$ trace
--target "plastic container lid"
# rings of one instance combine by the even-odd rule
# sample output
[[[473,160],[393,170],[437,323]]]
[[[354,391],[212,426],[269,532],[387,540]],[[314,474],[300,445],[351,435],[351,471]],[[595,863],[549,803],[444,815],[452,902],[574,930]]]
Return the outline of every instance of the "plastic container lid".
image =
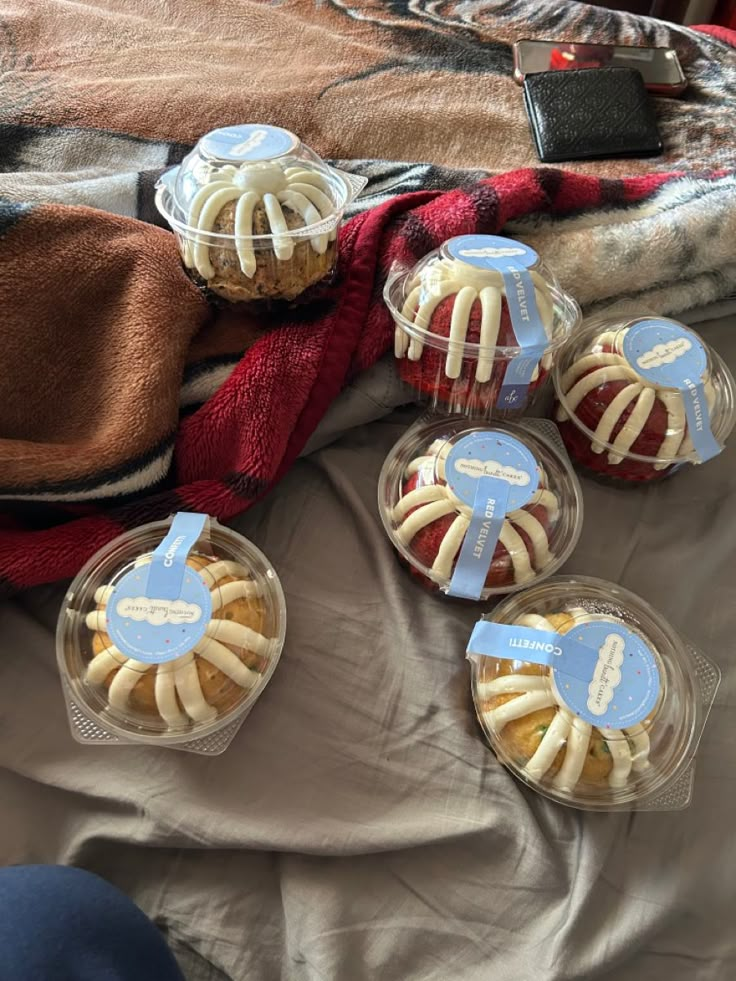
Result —
[[[736,421],[734,379],[720,357],[694,330],[667,318],[642,317],[631,319],[600,319],[585,325],[573,335],[557,355],[553,376],[558,402],[557,417],[571,455],[594,468],[634,479],[646,477],[648,472],[661,472],[676,464],[703,462],[720,452]],[[566,432],[566,423],[572,423],[578,433]]]
[[[555,577],[503,602],[476,625],[468,647],[476,712],[486,737],[501,762],[535,790],[561,803],[592,810],[683,807],[689,802],[692,785],[692,760],[721,677],[717,667],[683,640],[655,610],[629,591],[598,579]]]
[[[74,733],[85,742],[84,729],[77,724],[81,715],[120,740],[172,745],[198,741],[198,751],[221,751],[208,749],[206,738],[245,716],[262,692],[278,662],[285,637],[285,601],[278,577],[263,554],[243,537],[206,516],[180,513],[173,518],[141,526],[117,538],[95,554],[73,581],[61,609],[57,632],[57,658],[64,685],[75,711],[70,711]]]
[[[245,124],[217,129],[203,136],[181,164],[164,173],[157,186],[156,206],[173,229],[181,236],[185,264],[209,281],[215,274],[209,248],[236,250],[242,275],[253,278],[257,265],[257,252],[264,248],[272,249],[278,260],[291,260],[298,242],[309,241],[315,253],[323,255],[336,235],[344,210],[365,185],[366,180],[332,168],[288,130],[261,124]]]
[[[542,433],[552,423],[534,420],[519,424],[474,425],[462,416],[418,422],[397,443],[387,456],[379,478],[379,509],[386,532],[400,554],[425,583],[451,595],[475,600],[520,589],[556,571],[573,551],[581,532],[583,507],[580,486],[563,451]]]
[[[430,361],[437,369],[416,379],[417,388],[448,386],[448,381],[463,379],[468,383],[495,384],[498,389],[498,408],[515,408],[515,402],[508,395],[516,388],[516,402],[524,401],[525,389],[539,379],[539,361],[557,349],[581,320],[578,304],[562,291],[555,275],[531,248],[517,241],[498,236],[468,235],[450,239],[410,268],[394,268],[384,288],[384,297],[395,321],[395,356],[410,362]]]

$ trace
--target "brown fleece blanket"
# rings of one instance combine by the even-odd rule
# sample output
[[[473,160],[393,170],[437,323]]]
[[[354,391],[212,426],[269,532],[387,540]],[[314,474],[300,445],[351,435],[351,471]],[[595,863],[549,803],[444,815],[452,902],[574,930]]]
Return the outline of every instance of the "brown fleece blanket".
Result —
[[[90,470],[107,471],[121,462],[121,444],[150,449],[172,438],[178,419],[178,398],[185,359],[194,333],[207,316],[207,305],[180,270],[174,240],[160,229],[108,215],[101,234],[99,214],[91,209],[56,206],[28,211],[5,235],[0,290],[0,307],[6,311],[2,335],[4,371],[0,372],[0,457],[3,461],[2,485],[6,488],[68,481]],[[34,267],[39,274],[33,296],[19,303],[18,284],[28,280]]]

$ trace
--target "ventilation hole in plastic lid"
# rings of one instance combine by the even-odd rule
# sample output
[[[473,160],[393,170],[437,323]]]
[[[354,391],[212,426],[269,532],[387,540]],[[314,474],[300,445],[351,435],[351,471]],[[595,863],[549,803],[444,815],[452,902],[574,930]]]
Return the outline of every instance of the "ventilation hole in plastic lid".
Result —
[[[688,806],[692,797],[694,778],[694,768],[691,764],[676,781],[657,797],[643,803],[639,809],[644,810],[680,810]]]

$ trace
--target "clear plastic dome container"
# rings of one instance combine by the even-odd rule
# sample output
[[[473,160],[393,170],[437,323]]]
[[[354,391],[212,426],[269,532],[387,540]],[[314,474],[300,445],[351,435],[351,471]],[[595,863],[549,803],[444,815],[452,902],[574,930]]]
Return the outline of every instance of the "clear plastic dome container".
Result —
[[[635,484],[664,478],[686,464],[700,463],[720,452],[736,421],[734,378],[718,354],[692,329],[667,318],[646,317],[599,319],[586,324],[573,335],[557,355],[553,375],[557,400],[556,420],[572,460],[601,478],[623,484]]]
[[[395,321],[395,353],[401,377],[435,410],[484,418],[514,418],[529,409],[544,386],[558,348],[582,320],[577,301],[562,291],[554,274],[532,249],[519,242],[497,236],[469,235],[450,239],[411,268],[394,267],[385,285],[384,298]]]
[[[475,425],[463,416],[419,421],[400,439],[387,456],[379,478],[378,503],[385,530],[399,554],[423,585],[448,595],[477,600],[522,589],[558,570],[575,548],[582,528],[583,506],[580,486],[562,448],[554,442],[554,425],[545,420]]]
[[[164,173],[157,186],[156,205],[176,235],[185,268],[194,281],[229,302],[292,300],[334,272],[337,259],[337,232],[345,210],[367,183],[365,178],[354,176],[327,165],[318,155],[287,130],[260,124],[245,124],[217,129],[202,137],[180,165]]]
[[[128,531],[98,551],[72,582],[61,609],[57,631],[57,654],[73,735],[81,742],[140,742],[206,753],[223,751],[263,691],[277,665],[284,642],[286,619],[285,602],[279,579],[265,556],[249,541],[205,515],[180,515]],[[173,568],[178,575],[172,587],[168,578]]]
[[[495,755],[515,775],[541,794],[561,803],[588,810],[675,809],[688,805],[692,793],[694,756],[720,680],[720,670],[674,631],[664,618],[640,598],[617,585],[597,579],[554,577],[500,603],[475,629],[468,646],[473,697],[479,722]]]

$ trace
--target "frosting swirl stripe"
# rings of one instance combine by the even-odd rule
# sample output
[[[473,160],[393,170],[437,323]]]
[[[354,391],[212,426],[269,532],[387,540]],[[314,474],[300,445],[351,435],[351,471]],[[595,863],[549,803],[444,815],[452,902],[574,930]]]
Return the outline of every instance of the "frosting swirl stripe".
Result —
[[[187,715],[180,710],[176,694],[175,676],[176,662],[170,662],[166,664],[160,665],[156,673],[154,694],[157,708],[164,721],[171,727],[178,727],[187,724]]]
[[[405,495],[398,501],[393,510],[393,518],[398,521],[404,517],[410,510],[421,505],[444,499],[446,496],[445,488],[441,485],[435,484],[429,484],[416,488]]]
[[[208,704],[203,694],[193,652],[189,652],[171,664],[176,665],[173,672],[177,694],[188,716],[195,722],[205,722],[213,720],[218,714],[216,709]]]
[[[632,758],[628,742],[621,730],[608,729],[599,730],[611,754],[613,766],[609,776],[609,784],[613,787],[621,787],[625,785],[629,777],[632,767]]]
[[[574,363],[561,378],[561,387],[566,391],[570,389],[580,377],[597,368],[616,366],[622,366],[626,369],[631,369],[624,357],[614,352],[600,352],[585,355]],[[639,380],[637,375],[635,380]]]
[[[550,684],[547,675],[501,675],[489,682],[485,682],[477,684],[477,690],[480,697],[485,698],[500,694],[513,693],[526,693],[536,691],[550,691]]]
[[[549,541],[546,530],[532,513],[522,510],[517,510],[508,515],[509,519],[513,524],[522,529],[531,540],[534,551],[534,565],[537,570],[541,570],[553,560],[553,556],[549,549]]]
[[[322,220],[322,216],[311,202],[305,195],[293,190],[289,190],[278,194],[278,200],[294,211],[300,214],[306,226],[317,224]],[[309,241],[317,254],[324,254],[328,245],[329,235],[325,234],[314,236]]]
[[[107,629],[106,615],[104,609],[102,610],[94,610],[87,614],[85,618],[86,625],[90,630],[102,633],[106,633]]]
[[[539,779],[550,769],[560,749],[566,743],[571,726],[570,717],[561,712],[557,712],[540,742],[536,750],[524,768],[525,772],[534,779]]]
[[[241,269],[245,276],[252,277],[255,273],[258,266],[251,235],[253,226],[253,215],[260,198],[255,192],[244,193],[240,198],[236,206],[234,221],[234,229],[236,249]]]
[[[501,321],[502,304],[500,292],[496,289],[485,287],[479,293],[481,308],[480,348],[476,369],[476,380],[480,383],[490,381],[494,362],[493,352],[497,345]]]
[[[260,678],[258,673],[248,668],[230,649],[219,642],[209,637],[202,640],[194,650],[242,688],[251,688]]]
[[[126,657],[113,645],[111,645],[94,656],[87,666],[86,673],[86,679],[89,683],[97,685],[103,684],[106,679],[111,672],[117,669],[126,661]]]
[[[552,707],[555,703],[554,697],[550,691],[532,691],[526,693],[484,713],[492,726],[500,730],[509,722],[544,708]]]
[[[199,574],[211,590],[218,582],[221,578],[230,577],[248,579],[250,573],[241,565],[233,561],[225,560],[218,560],[209,563],[198,571]]]
[[[640,383],[631,383],[618,393],[605,410],[595,430],[596,441],[591,444],[592,452],[601,453],[605,448],[604,443],[609,440],[613,429],[623,412],[633,400],[639,396],[643,387]]]
[[[473,305],[478,295],[472,287],[464,286],[459,291],[456,296],[452,311],[448,349],[445,368],[445,373],[448,378],[455,379],[459,377],[462,369],[464,346],[469,325],[470,316]]]
[[[236,580],[214,587],[210,593],[213,613],[232,602],[242,598],[251,599],[257,598],[260,594],[260,590],[254,582],[246,580]]]
[[[649,767],[649,763],[650,741],[648,733],[642,724],[637,725],[623,730],[630,744],[632,751],[632,766],[635,772],[639,772]]]
[[[419,530],[440,518],[455,511],[455,506],[451,500],[440,500],[423,506],[412,513],[403,523],[397,531],[397,537],[407,546]]]
[[[514,572],[514,579],[516,583],[522,583],[534,578],[535,574],[531,564],[529,553],[523,540],[508,520],[504,520],[499,537],[499,541],[506,549],[509,554]]]
[[[571,715],[571,722],[565,749],[565,755],[560,769],[553,779],[552,784],[558,789],[570,792],[578,782],[582,773],[592,733],[592,726],[581,719]],[[561,709],[561,713],[566,713],[567,709]]]
[[[120,711],[124,710],[127,706],[130,694],[143,675],[152,669],[151,665],[133,659],[129,659],[118,665],[119,669],[112,680],[108,693],[110,705]]]
[[[435,574],[444,578],[450,578],[454,561],[461,547],[470,525],[470,520],[465,514],[458,514],[443,538],[432,566],[432,570]]]
[[[658,395],[665,406],[667,413],[667,431],[657,454],[663,458],[675,457],[680,451],[685,437],[686,425],[686,417],[682,396],[678,392],[662,390]],[[657,463],[654,469],[659,470],[663,469],[667,464]]]
[[[535,493],[530,505],[544,507],[548,512],[552,520],[556,519],[559,513],[559,503],[556,495],[546,488],[543,487]]]
[[[269,192],[263,195],[263,203],[272,233],[272,247],[277,258],[281,260],[287,260],[293,256],[294,248],[294,242],[289,236],[289,228],[277,197]]]
[[[212,619],[205,629],[206,636],[216,639],[223,643],[249,650],[260,655],[266,655],[270,652],[271,641],[252,629],[234,620]]]
[[[546,618],[537,614],[525,614],[516,620],[517,624],[543,630],[555,632],[555,629],[552,623]]]
[[[241,193],[238,188],[226,187],[216,191],[208,197],[202,209],[198,223],[199,229],[211,231],[219,212],[229,203],[239,197]],[[199,240],[194,243],[194,261],[197,268],[204,278],[211,279],[216,275],[210,260],[210,245]]]
[[[608,463],[615,464],[622,462],[624,457],[641,433],[652,409],[657,395],[652,388],[644,388],[637,397],[636,402],[632,411],[617,435],[612,444],[613,449],[608,454]]]
[[[423,468],[434,468],[436,458],[430,455],[415,458],[408,464],[404,472],[407,478],[413,475]]]

